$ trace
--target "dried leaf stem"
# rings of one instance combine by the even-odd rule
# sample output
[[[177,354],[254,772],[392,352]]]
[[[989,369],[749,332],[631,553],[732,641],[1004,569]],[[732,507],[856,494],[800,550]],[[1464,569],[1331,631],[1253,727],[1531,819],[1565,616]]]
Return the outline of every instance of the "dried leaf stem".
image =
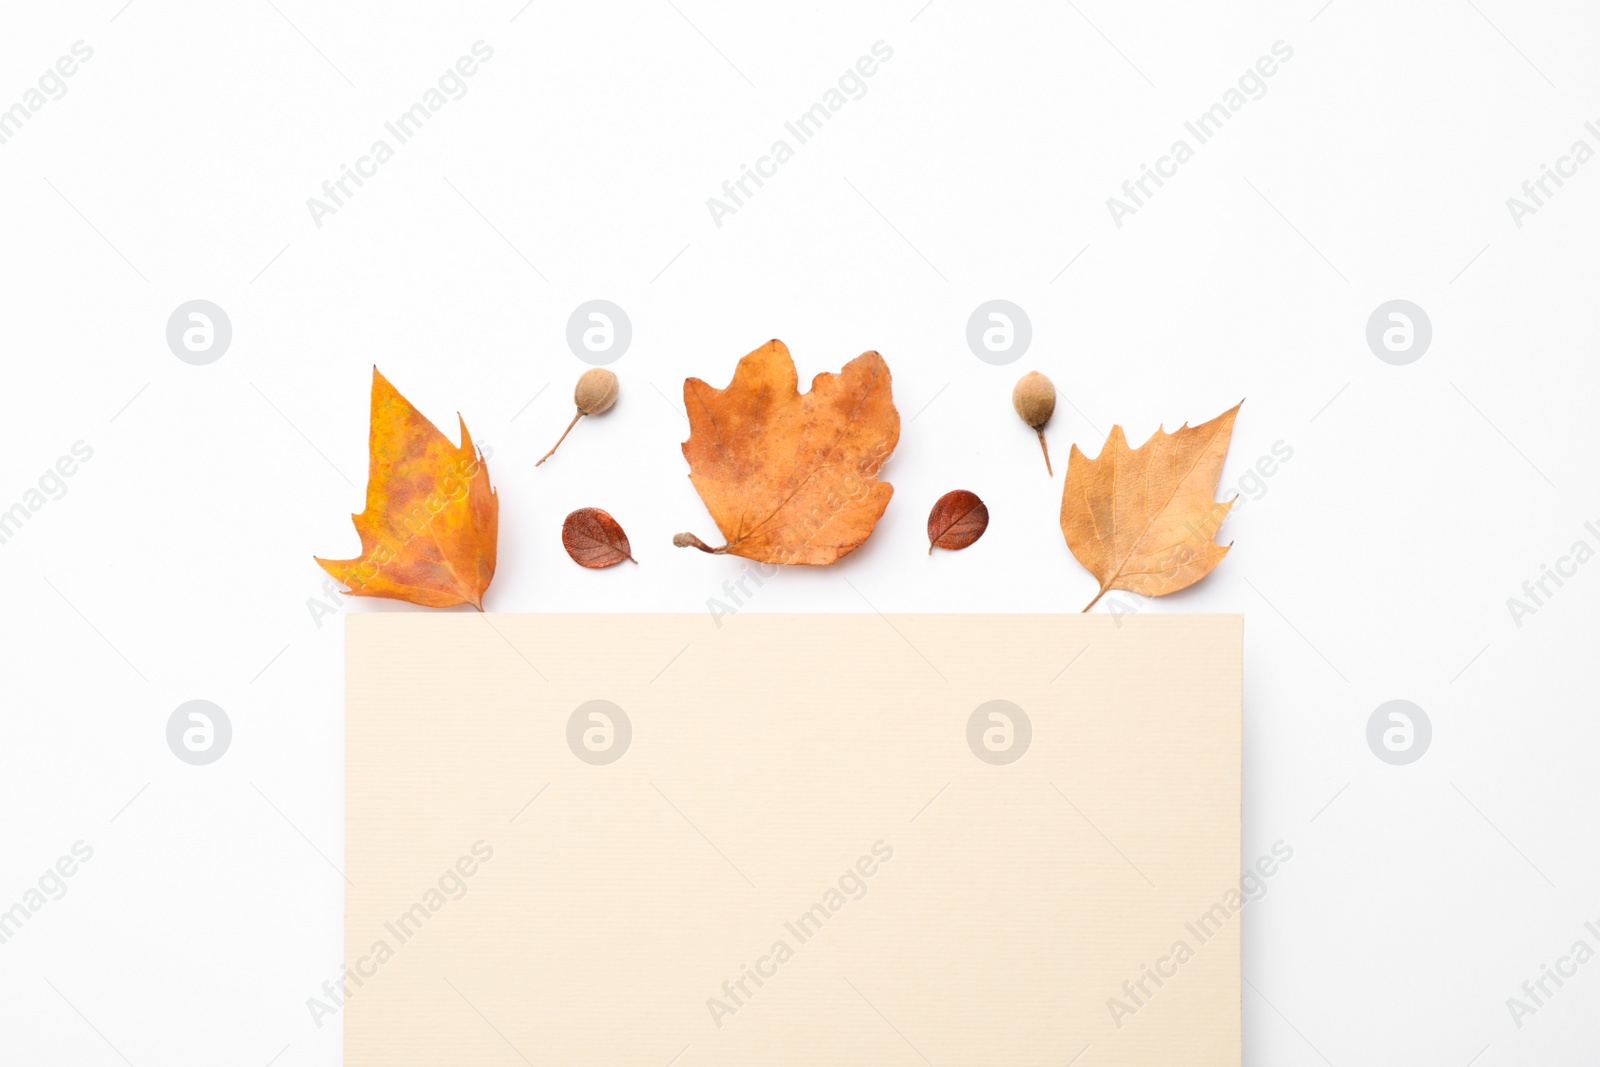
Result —
[[[576,413],[566,429],[556,443],[535,465],[536,467],[541,465],[553,455],[568,435],[585,413],[580,409]]]
[[[683,532],[674,536],[673,544],[678,547],[693,547],[710,554],[726,554],[728,548],[727,544],[717,548],[710,547],[693,533]]]

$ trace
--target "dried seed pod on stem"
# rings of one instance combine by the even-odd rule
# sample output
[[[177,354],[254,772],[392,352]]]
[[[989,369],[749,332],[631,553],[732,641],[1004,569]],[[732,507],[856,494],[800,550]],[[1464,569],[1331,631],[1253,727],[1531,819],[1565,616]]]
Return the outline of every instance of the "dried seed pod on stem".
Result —
[[[1023,422],[1036,431],[1047,466],[1047,473],[1054,477],[1043,430],[1053,415],[1056,402],[1056,390],[1050,379],[1035,370],[1025,375],[1016,383],[1013,393],[1013,407]]]
[[[603,414],[615,404],[619,390],[618,379],[614,373],[603,368],[593,368],[580,376],[574,394],[577,411],[569,425],[549,452],[534,465],[540,466],[553,455],[582,416]]]

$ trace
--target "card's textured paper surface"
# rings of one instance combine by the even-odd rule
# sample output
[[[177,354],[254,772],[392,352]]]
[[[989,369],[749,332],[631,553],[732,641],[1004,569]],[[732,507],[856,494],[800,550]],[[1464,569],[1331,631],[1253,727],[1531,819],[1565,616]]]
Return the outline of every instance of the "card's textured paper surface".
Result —
[[[371,613],[347,619],[346,1061],[351,1067],[563,1065],[567,1067],[779,1067],[1073,1063],[1077,1067],[1237,1067],[1240,1062],[1240,764],[1242,619],[1235,617],[756,615],[533,616]]]

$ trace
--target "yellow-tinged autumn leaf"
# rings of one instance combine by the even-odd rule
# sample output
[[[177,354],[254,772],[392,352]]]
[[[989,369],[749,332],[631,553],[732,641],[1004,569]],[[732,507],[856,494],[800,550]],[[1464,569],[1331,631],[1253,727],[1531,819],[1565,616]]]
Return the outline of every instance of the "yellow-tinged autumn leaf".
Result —
[[[887,505],[894,488],[876,476],[899,440],[899,417],[892,400],[890,368],[876,351],[869,351],[848,362],[839,374],[817,374],[809,393],[800,395],[795,365],[782,341],[773,340],[741,358],[729,387],[719,390],[694,377],[685,381],[684,400],[690,423],[690,437],[682,446],[692,481],[727,543],[712,550],[690,534],[678,534],[675,543],[771,563],[828,565],[865,542]]]
[[[1084,611],[1112,588],[1150,596],[1161,596],[1190,586],[1210,572],[1231,547],[1214,544],[1214,536],[1234,501],[1218,502],[1214,499],[1238,406],[1197,427],[1184,426],[1171,435],[1160,429],[1138,449],[1129,449],[1120,425],[1115,425],[1098,457],[1091,461],[1075,446],[1071,449],[1059,521],[1072,555],[1099,580],[1100,590]]]
[[[469,603],[482,611],[482,598],[493,577],[496,565],[498,497],[490,485],[487,468],[459,414],[461,445],[455,445],[401,395],[374,367],[369,440],[370,467],[365,511],[352,517],[361,540],[362,556],[347,560],[316,560],[331,576],[347,585],[349,595],[395,598],[433,608]]]

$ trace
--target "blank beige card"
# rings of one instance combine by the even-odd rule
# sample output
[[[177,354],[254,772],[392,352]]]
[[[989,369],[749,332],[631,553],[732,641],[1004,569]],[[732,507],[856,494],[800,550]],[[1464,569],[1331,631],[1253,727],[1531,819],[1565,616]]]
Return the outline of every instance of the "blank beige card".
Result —
[[[1240,1063],[1240,843],[1242,618],[1231,616],[536,615],[368,613],[347,619],[347,886],[343,1020],[351,1067],[819,1067],[1023,1065],[1237,1067]]]

